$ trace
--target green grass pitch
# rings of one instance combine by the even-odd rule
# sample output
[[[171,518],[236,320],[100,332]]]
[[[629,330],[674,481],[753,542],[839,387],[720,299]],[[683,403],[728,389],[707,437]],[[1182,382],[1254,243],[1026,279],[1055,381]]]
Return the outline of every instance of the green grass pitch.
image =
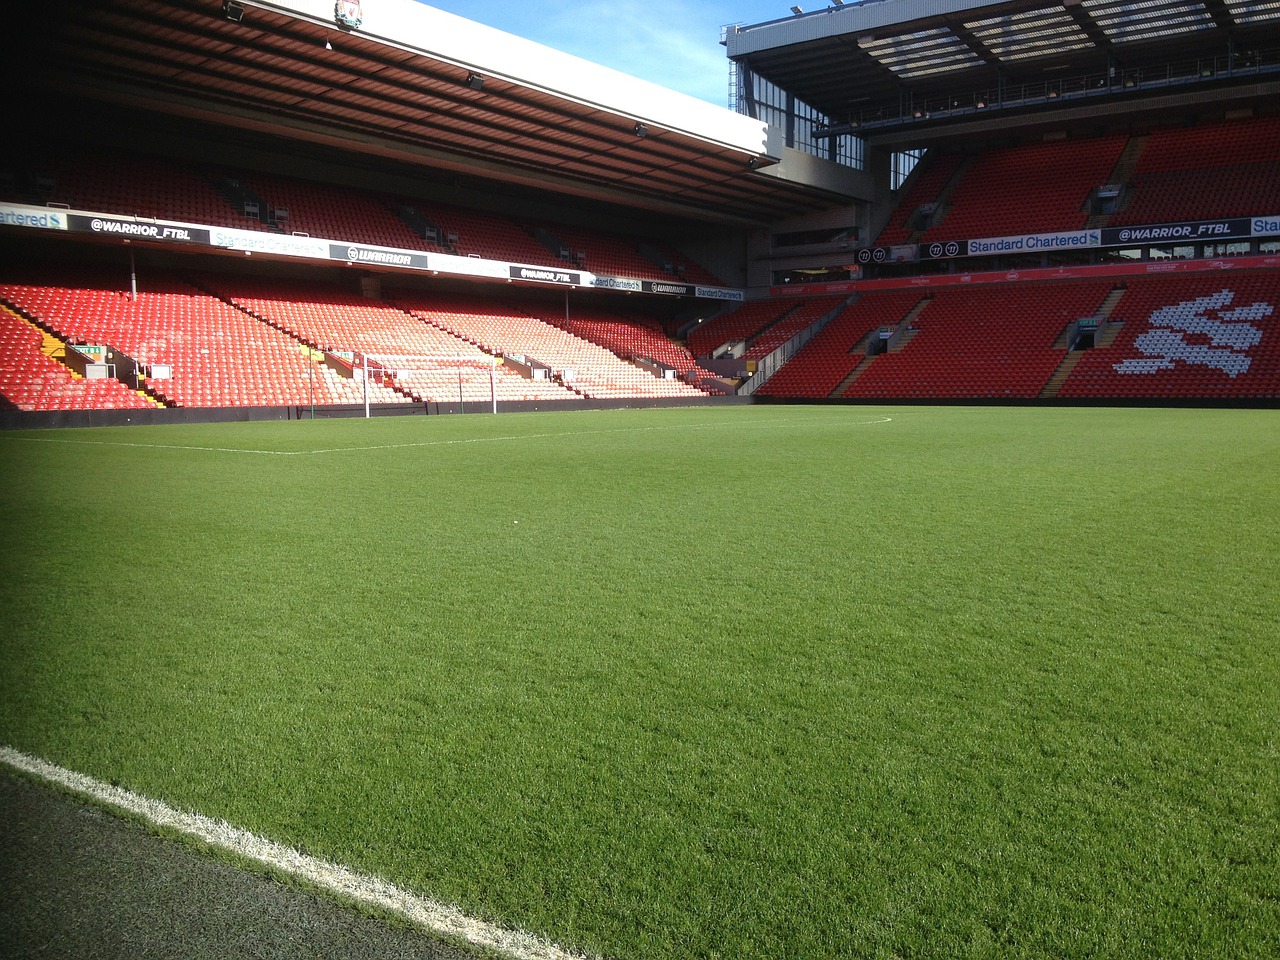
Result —
[[[685,958],[1277,957],[1280,941],[1280,416],[1276,411],[771,406],[1,433],[0,743],[379,876],[484,917],[618,960]]]

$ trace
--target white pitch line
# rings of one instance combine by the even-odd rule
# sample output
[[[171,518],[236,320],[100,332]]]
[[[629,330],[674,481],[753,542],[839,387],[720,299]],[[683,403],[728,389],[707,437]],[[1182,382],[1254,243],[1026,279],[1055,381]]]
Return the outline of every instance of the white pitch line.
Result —
[[[72,445],[93,445],[145,449],[154,449],[245,454],[288,457],[321,455],[349,452],[362,452],[442,446],[629,433],[695,429],[699,428],[729,426],[723,422],[618,428],[605,430],[587,430],[411,442],[289,451],[168,444],[156,444],[115,441],[13,436],[0,435],[0,439]],[[809,417],[770,421],[747,425],[755,427],[770,427],[805,422],[829,422],[822,419]],[[862,426],[893,422],[892,417],[881,417],[873,420],[852,422],[841,426]],[[745,426],[739,422],[731,425],[738,428]]]
[[[506,929],[469,916],[457,908],[412,894],[376,877],[357,873],[347,868],[314,858],[226,823],[197,814],[178,811],[160,802],[26,755],[6,746],[0,746],[0,762],[26,773],[102,803],[141,817],[154,826],[173,830],[239,856],[255,861],[342,897],[395,914],[427,930],[500,953],[515,960],[583,960],[587,957],[523,931]]]

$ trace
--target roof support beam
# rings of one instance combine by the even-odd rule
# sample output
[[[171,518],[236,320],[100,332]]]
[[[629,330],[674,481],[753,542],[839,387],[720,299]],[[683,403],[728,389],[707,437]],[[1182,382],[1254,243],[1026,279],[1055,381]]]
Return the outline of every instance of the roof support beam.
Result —
[[[1063,6],[1064,10],[1080,28],[1093,44],[1107,51],[1109,58],[1114,54],[1114,47],[1107,35],[1078,0],[1064,0]]]

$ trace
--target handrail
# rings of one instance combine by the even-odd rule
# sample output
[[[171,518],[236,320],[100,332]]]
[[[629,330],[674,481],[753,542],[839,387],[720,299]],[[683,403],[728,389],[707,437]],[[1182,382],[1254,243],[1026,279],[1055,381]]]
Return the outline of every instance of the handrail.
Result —
[[[737,396],[751,396],[784,364],[809,342],[857,296],[853,296],[846,299],[757,362],[755,373],[742,383],[737,390]]]

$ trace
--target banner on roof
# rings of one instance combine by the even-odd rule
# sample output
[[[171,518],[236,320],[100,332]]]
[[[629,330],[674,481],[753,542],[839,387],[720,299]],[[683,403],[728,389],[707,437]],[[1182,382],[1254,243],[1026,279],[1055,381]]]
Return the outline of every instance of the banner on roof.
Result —
[[[211,234],[210,230],[187,225],[155,221],[71,213],[67,215],[68,227],[71,231],[139,240],[210,245]]]
[[[694,296],[696,292],[696,286],[689,284],[671,282],[644,280],[642,284],[642,291],[648,293],[675,296]]]
[[[1103,242],[1102,231],[1095,229],[1052,233],[1043,233],[971,239],[967,243],[969,255],[1040,252],[1092,248],[1100,246]]]
[[[642,280],[605,276],[593,276],[589,283],[593,287],[603,289],[619,290],[629,292],[641,292],[643,288]]]
[[[1251,235],[1255,237],[1267,237],[1280,235],[1280,214],[1271,216],[1257,217],[1253,218],[1251,225]]]
[[[900,262],[909,262],[917,259],[924,253],[917,244],[903,244],[886,247],[865,247],[858,250],[856,256],[858,263],[862,265],[873,263]],[[949,256],[958,256],[963,250],[963,244],[953,242],[944,246],[956,248]]]
[[[508,267],[510,279],[576,286],[582,285],[582,274],[578,272],[560,270],[553,268],[543,268],[512,265]]]
[[[695,291],[695,297],[706,299],[723,300],[741,302],[745,300],[745,296],[744,291],[730,289],[698,286]]]
[[[919,245],[919,259],[929,260],[950,259],[966,255],[971,252],[967,241],[938,241]]]
[[[256,252],[275,255],[325,259],[329,259],[329,245],[327,241],[298,235],[283,235],[254,231],[215,227],[211,231],[211,244],[216,247],[252,253]]]
[[[424,270],[429,267],[426,253],[415,253],[410,251],[371,247],[352,244],[329,243],[329,259],[342,261],[352,264],[362,264]]]
[[[62,210],[43,207],[33,207],[22,205],[0,204],[0,225],[18,226],[42,229],[67,230],[67,214]]]
[[[1199,241],[1251,236],[1253,225],[1248,218],[1232,218],[1219,220],[1182,222],[1112,228],[1103,228],[1103,246],[1138,244],[1156,242]]]

